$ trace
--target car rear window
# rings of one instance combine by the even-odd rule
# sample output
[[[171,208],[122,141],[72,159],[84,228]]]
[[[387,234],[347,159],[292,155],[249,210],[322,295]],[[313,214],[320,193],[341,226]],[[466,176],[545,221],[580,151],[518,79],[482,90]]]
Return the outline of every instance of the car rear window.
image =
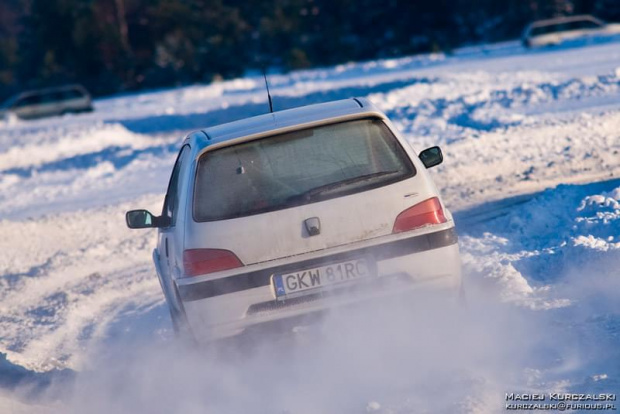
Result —
[[[199,222],[236,218],[325,200],[368,190],[396,182],[414,176],[416,172],[412,163],[395,137],[380,119],[364,119],[321,126],[273,136],[207,152],[198,161],[194,192],[193,217]]]

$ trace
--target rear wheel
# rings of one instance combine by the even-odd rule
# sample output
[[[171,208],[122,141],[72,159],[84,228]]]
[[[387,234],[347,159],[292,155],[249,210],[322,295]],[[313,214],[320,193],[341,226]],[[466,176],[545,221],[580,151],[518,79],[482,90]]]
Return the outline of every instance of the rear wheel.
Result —
[[[186,323],[183,316],[174,308],[169,305],[168,307],[171,319],[174,332],[178,336],[182,336],[184,331],[186,330]]]
[[[157,276],[160,283],[166,304],[168,308],[175,336],[180,337],[189,337],[189,328],[186,317],[179,294],[173,281],[171,285],[165,284],[158,270],[157,272]],[[171,286],[168,289],[167,286]]]
[[[172,293],[175,297],[175,301],[171,302],[166,296],[166,300],[171,318],[172,323],[175,334],[178,338],[191,338],[191,334],[185,313],[182,307],[182,303],[175,286]],[[179,303],[179,307],[174,305]]]
[[[463,285],[461,285],[458,295],[458,303],[460,307],[464,309],[468,308],[468,302],[466,293],[464,287],[463,289]]]

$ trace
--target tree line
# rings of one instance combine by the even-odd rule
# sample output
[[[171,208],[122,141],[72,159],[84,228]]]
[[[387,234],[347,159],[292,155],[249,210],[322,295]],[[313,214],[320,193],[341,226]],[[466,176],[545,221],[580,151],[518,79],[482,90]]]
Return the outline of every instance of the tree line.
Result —
[[[432,51],[449,51],[461,45],[516,39],[531,20],[559,15],[589,13],[613,21],[620,21],[620,1],[616,0],[219,0],[0,0],[0,99],[20,90],[73,82],[82,83],[97,96],[115,92],[205,82],[242,75],[246,71],[266,67],[282,71],[378,58],[392,57]]]

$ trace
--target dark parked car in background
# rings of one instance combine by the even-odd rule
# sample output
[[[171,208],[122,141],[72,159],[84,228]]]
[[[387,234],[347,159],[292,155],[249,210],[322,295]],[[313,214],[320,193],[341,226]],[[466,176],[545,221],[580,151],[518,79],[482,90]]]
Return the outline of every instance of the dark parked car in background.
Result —
[[[93,110],[91,97],[87,90],[80,85],[65,85],[67,86],[56,87],[24,92],[14,96],[6,101],[0,108],[0,117],[5,118],[15,116],[21,119],[32,119],[51,116],[56,116],[71,113],[91,112]]]
[[[602,40],[617,36],[620,37],[620,24],[608,24],[597,18],[590,15],[576,15],[536,21],[527,26],[522,35],[522,42],[525,47],[529,48],[551,46],[559,45],[566,42],[575,41],[585,41],[598,39]]]

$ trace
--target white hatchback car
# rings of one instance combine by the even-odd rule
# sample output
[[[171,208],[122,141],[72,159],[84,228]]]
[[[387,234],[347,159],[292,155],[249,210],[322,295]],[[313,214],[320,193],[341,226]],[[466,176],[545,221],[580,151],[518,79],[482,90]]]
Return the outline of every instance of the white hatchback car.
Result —
[[[381,112],[365,99],[349,99],[275,112],[214,127],[190,134],[183,143],[172,173],[161,216],[154,216],[146,210],[127,211],[126,220],[130,228],[159,227],[159,241],[152,257],[176,330],[187,331],[199,342],[207,342],[274,325],[287,328],[333,307],[409,292],[445,290],[459,296],[461,285],[460,257],[454,223],[426,169],[443,162],[439,147],[429,148],[418,155]]]

